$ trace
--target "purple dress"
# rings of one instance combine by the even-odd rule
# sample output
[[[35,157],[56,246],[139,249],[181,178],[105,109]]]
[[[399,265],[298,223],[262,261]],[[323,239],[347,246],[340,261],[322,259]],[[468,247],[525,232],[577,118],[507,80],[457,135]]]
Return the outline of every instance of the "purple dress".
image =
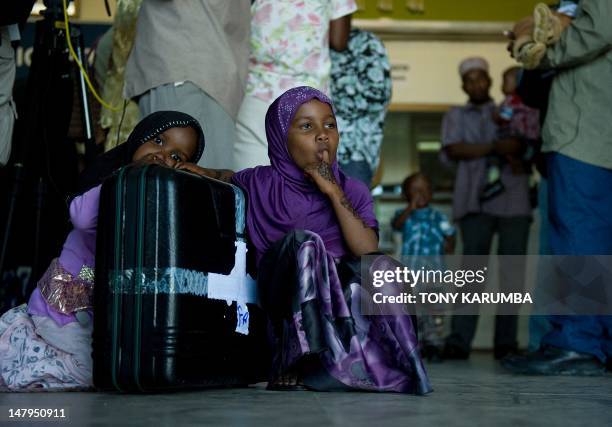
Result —
[[[248,197],[246,222],[248,237],[256,252],[259,293],[263,307],[271,319],[270,338],[273,355],[271,381],[292,370],[299,371],[305,385],[318,390],[354,389],[424,394],[432,391],[419,354],[415,326],[411,317],[403,314],[366,316],[361,314],[360,304],[362,292],[359,260],[352,257],[345,243],[341,228],[329,199],[311,182],[304,177],[304,172],[295,164],[287,148],[288,133],[294,116],[302,104],[315,100],[332,106],[331,101],[319,91],[308,87],[299,87],[287,91],[272,103],[266,115],[266,132],[271,165],[242,171],[233,176],[233,182],[244,190]],[[335,161],[330,165],[336,182],[357,214],[366,226],[376,231],[378,227],[369,190],[361,183],[345,176]],[[394,268],[399,264],[389,257],[379,256],[374,258],[375,269]]]
[[[69,208],[70,217],[74,228],[68,235],[59,258],[53,261],[46,273],[42,277],[30,298],[28,305],[28,314],[51,317],[60,326],[76,321],[74,312],[78,310],[87,310],[88,314],[92,316],[93,269],[95,265],[95,252],[97,220],[101,185],[96,187],[73,199]],[[63,272],[67,277],[61,277]]]
[[[271,375],[272,382],[282,374],[299,366],[303,384],[312,389],[330,391],[358,389],[368,391],[409,393],[423,395],[432,390],[420,357],[413,319],[398,310],[397,315],[362,315],[360,304],[364,289],[361,285],[360,260],[348,258],[335,260],[326,249],[323,241],[317,234],[307,231],[292,231],[267,251],[259,265],[258,279],[261,302],[271,321],[270,334],[273,357]],[[401,265],[390,257],[380,255],[373,260],[370,269],[392,270]]]

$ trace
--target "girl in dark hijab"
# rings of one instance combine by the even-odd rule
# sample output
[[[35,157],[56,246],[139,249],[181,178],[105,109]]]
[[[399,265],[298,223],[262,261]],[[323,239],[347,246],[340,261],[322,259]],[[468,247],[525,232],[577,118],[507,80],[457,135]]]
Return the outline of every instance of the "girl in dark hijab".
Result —
[[[60,256],[53,260],[32,294],[28,303],[10,310],[0,318],[0,375],[0,389],[4,387],[15,390],[48,388],[53,389],[69,389],[89,387],[92,383],[91,349],[93,282],[94,275],[96,230],[100,190],[102,181],[119,168],[133,162],[154,163],[175,168],[189,161],[198,161],[204,149],[204,135],[197,121],[186,114],[166,111],[151,114],[138,124],[125,144],[117,147],[103,155],[86,171],[80,184],[80,194],[72,199],[69,207],[70,217],[74,227],[67,237]]]
[[[205,143],[204,134],[198,122],[192,117],[184,113],[173,111],[160,111],[151,114],[140,121],[129,136],[127,141],[98,157],[93,164],[84,170],[79,179],[79,195],[96,186],[118,169],[134,161],[157,161],[161,159],[158,153],[157,160],[149,156],[155,144],[159,147],[163,146],[163,135],[167,131],[176,128],[181,129],[190,128],[195,132],[197,140],[197,148],[190,162],[197,163],[203,153]],[[139,158],[144,150],[144,157],[137,159],[133,158],[140,148]],[[180,156],[173,155],[170,160],[178,161]],[[150,145],[141,148],[145,143]]]

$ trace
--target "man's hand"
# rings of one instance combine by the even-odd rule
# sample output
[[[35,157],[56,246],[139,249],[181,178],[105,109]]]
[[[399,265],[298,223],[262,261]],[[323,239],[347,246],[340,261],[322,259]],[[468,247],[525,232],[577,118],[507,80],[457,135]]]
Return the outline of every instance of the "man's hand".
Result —
[[[515,24],[512,31],[516,40],[522,37],[526,37],[533,38],[533,34],[535,25],[534,21],[533,16],[529,16],[522,19]]]
[[[529,16],[524,18],[516,23],[511,32],[504,32],[509,41],[507,48],[513,58],[516,58],[518,53],[523,45],[530,42],[533,42],[533,34],[535,26],[533,16]]]
[[[555,12],[552,13],[559,19],[561,27],[561,31],[563,31],[568,27],[571,25],[573,19],[569,16],[561,13]]]

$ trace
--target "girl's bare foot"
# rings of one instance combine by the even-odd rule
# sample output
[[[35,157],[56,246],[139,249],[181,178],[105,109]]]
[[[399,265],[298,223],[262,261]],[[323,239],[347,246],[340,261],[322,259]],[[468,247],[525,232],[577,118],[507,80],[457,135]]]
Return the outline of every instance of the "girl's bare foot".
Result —
[[[291,371],[283,374],[277,378],[274,382],[268,384],[267,390],[291,391],[296,390],[306,390],[299,377],[295,372]]]

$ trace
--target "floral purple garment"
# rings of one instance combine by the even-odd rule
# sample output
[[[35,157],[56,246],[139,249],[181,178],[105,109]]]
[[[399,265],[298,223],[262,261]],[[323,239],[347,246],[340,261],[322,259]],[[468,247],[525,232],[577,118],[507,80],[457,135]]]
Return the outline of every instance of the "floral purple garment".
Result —
[[[84,311],[89,314],[80,319],[91,319],[93,314],[90,306],[93,280],[86,281],[80,276],[85,267],[94,267],[96,230],[100,189],[99,185],[72,200],[70,207],[71,220],[74,226],[67,238],[59,258],[52,261],[47,271],[39,281],[27,304],[12,309],[0,316],[0,388],[15,390],[88,388],[92,382],[91,340],[92,322],[80,323],[74,311]],[[57,280],[58,273],[65,280]]]
[[[23,304],[10,310],[0,318],[0,391],[11,390],[77,390],[86,389],[92,385],[92,370],[91,347],[92,322],[85,327],[78,322],[72,322],[60,327],[51,317],[31,315],[27,314],[27,306]]]
[[[359,285],[360,278],[355,276],[342,284],[335,260],[327,253],[323,241],[317,234],[307,231],[296,231],[289,234],[266,253],[260,265],[260,289],[264,306],[270,315],[273,353],[272,382],[280,374],[290,369],[304,356],[317,354],[323,370],[315,375],[309,374],[303,379],[304,384],[315,389],[356,389],[372,391],[425,394],[431,391],[431,386],[419,355],[417,339],[411,317],[407,315],[390,316],[386,315],[369,316],[361,315],[360,299],[363,288]],[[381,255],[373,262],[380,268],[398,262]],[[278,307],[287,306],[287,297],[290,301],[291,313],[285,312]],[[294,285],[286,282],[291,276],[296,279]]]

